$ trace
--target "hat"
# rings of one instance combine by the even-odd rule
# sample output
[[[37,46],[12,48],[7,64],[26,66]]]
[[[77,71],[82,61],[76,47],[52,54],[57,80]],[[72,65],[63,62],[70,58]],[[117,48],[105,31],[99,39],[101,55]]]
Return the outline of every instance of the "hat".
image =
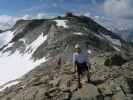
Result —
[[[90,50],[87,51],[89,55],[90,54],[93,52]]]
[[[80,48],[80,46],[81,45],[77,44],[75,45],[75,49]]]

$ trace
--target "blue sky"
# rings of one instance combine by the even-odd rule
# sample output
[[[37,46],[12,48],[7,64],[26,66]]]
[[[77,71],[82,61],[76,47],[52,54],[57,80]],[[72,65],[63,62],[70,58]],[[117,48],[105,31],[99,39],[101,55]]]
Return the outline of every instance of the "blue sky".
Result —
[[[118,13],[117,11],[121,11],[120,9],[121,7],[122,11],[124,9],[123,13],[124,12],[128,13],[128,12],[124,10],[133,10],[131,9],[133,6],[133,0],[0,0],[0,15],[18,16],[22,16],[27,14],[31,15],[35,15],[39,13],[44,13],[48,15],[61,15],[68,11],[71,11],[75,13],[83,14],[90,13],[91,15],[98,16],[107,16],[113,14],[115,14],[114,15]],[[132,16],[125,16],[130,18]],[[113,16],[108,16],[111,17]],[[116,9],[116,13],[115,11]],[[119,12],[121,13],[123,12]],[[124,3],[126,4],[123,4]]]
[[[33,14],[40,13],[57,14],[62,14],[67,11],[80,12],[78,13],[82,12],[80,13],[91,11],[89,12],[95,13],[99,13],[99,11],[95,12],[93,10],[97,8],[96,5],[96,3],[101,3],[104,1],[102,0],[0,0],[0,14],[16,16],[18,16],[26,14]]]

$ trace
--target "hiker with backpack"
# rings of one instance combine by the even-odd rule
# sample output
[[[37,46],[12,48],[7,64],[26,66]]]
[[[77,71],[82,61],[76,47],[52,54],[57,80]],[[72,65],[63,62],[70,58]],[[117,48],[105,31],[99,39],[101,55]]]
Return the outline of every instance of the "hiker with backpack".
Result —
[[[90,54],[91,53],[90,49],[88,52],[88,53],[87,53],[83,52],[79,44],[76,44],[74,50],[75,48],[75,52],[73,54],[73,59],[74,69],[77,74],[78,78],[78,87],[81,88],[82,86],[80,80],[81,82],[80,78],[82,74],[86,74],[88,83],[90,82],[90,77],[89,72],[90,62],[89,64],[89,68],[87,64],[89,61],[88,57],[89,59],[88,54],[89,53]]]

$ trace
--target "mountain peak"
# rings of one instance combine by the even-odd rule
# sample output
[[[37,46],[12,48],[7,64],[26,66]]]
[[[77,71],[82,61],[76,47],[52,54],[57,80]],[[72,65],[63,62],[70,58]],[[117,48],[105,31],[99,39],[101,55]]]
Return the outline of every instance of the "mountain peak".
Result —
[[[3,85],[2,86],[2,90],[6,92],[0,92],[0,100],[9,100],[7,99],[3,99],[8,97],[12,100],[21,100],[22,98],[25,100],[44,100],[42,99],[51,100],[63,100],[65,95],[68,100],[74,100],[71,98],[76,97],[78,93],[80,97],[81,96],[90,93],[86,88],[94,90],[95,96],[98,96],[100,92],[98,91],[99,87],[101,92],[106,94],[106,91],[103,91],[102,86],[106,90],[114,85],[111,84],[109,85],[106,84],[110,83],[111,79],[114,79],[115,88],[119,88],[121,90],[118,92],[114,92],[111,87],[109,90],[109,94],[115,96],[123,90],[117,83],[116,80],[128,83],[125,80],[124,76],[128,72],[124,72],[124,67],[131,59],[133,54],[132,51],[133,49],[131,45],[123,40],[121,38],[97,23],[90,18],[85,16],[78,16],[68,13],[66,16],[49,19],[20,20],[14,25],[12,29],[2,34],[7,34],[7,38],[13,36],[8,41],[4,43],[3,47],[0,53],[0,64],[6,69],[13,66],[9,73],[10,80],[5,78],[3,81],[8,83]],[[88,85],[86,82],[83,82],[84,86],[81,90],[77,91],[76,80],[74,76],[72,64],[72,56],[74,47],[76,43],[80,44],[83,50],[91,50],[92,54],[90,60],[92,64],[91,72],[93,72],[91,76],[92,83]],[[120,66],[114,61],[119,61],[121,62]],[[14,84],[9,88],[4,88],[10,86],[10,83]],[[4,58],[4,62],[9,62],[7,63],[2,63]],[[85,91],[85,94],[82,94],[82,91]],[[126,89],[127,85],[123,84]],[[120,71],[124,73],[122,76]],[[108,87],[106,89],[104,85]],[[109,65],[111,66],[106,66],[106,64]],[[16,71],[14,72],[14,67]],[[15,91],[17,91],[17,95]],[[130,66],[127,67],[130,68]],[[55,98],[56,99],[50,99]]]

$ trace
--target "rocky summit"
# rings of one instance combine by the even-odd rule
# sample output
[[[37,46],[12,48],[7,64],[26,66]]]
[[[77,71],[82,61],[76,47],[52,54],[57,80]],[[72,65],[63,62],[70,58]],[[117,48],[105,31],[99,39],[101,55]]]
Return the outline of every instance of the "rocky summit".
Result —
[[[30,67],[27,71],[22,77],[18,77],[0,86],[0,100],[133,100],[133,64],[133,44],[127,42],[122,39],[114,33],[108,30],[102,26],[98,24],[90,18],[85,16],[76,16],[68,12],[65,16],[60,16],[50,19],[19,20],[9,31],[0,34],[9,34],[13,37],[7,41],[0,49],[1,58],[6,56],[6,58],[9,57],[8,62],[12,62],[14,57],[21,58],[22,64],[20,65],[15,65],[18,69],[22,67],[27,68],[26,64],[28,63]],[[78,87],[77,77],[73,67],[72,60],[72,55],[74,47],[77,43],[81,45],[84,50],[90,50],[93,52],[90,56],[91,67],[89,70],[91,76],[89,85],[86,81],[84,76],[81,77],[82,88],[79,89]]]

